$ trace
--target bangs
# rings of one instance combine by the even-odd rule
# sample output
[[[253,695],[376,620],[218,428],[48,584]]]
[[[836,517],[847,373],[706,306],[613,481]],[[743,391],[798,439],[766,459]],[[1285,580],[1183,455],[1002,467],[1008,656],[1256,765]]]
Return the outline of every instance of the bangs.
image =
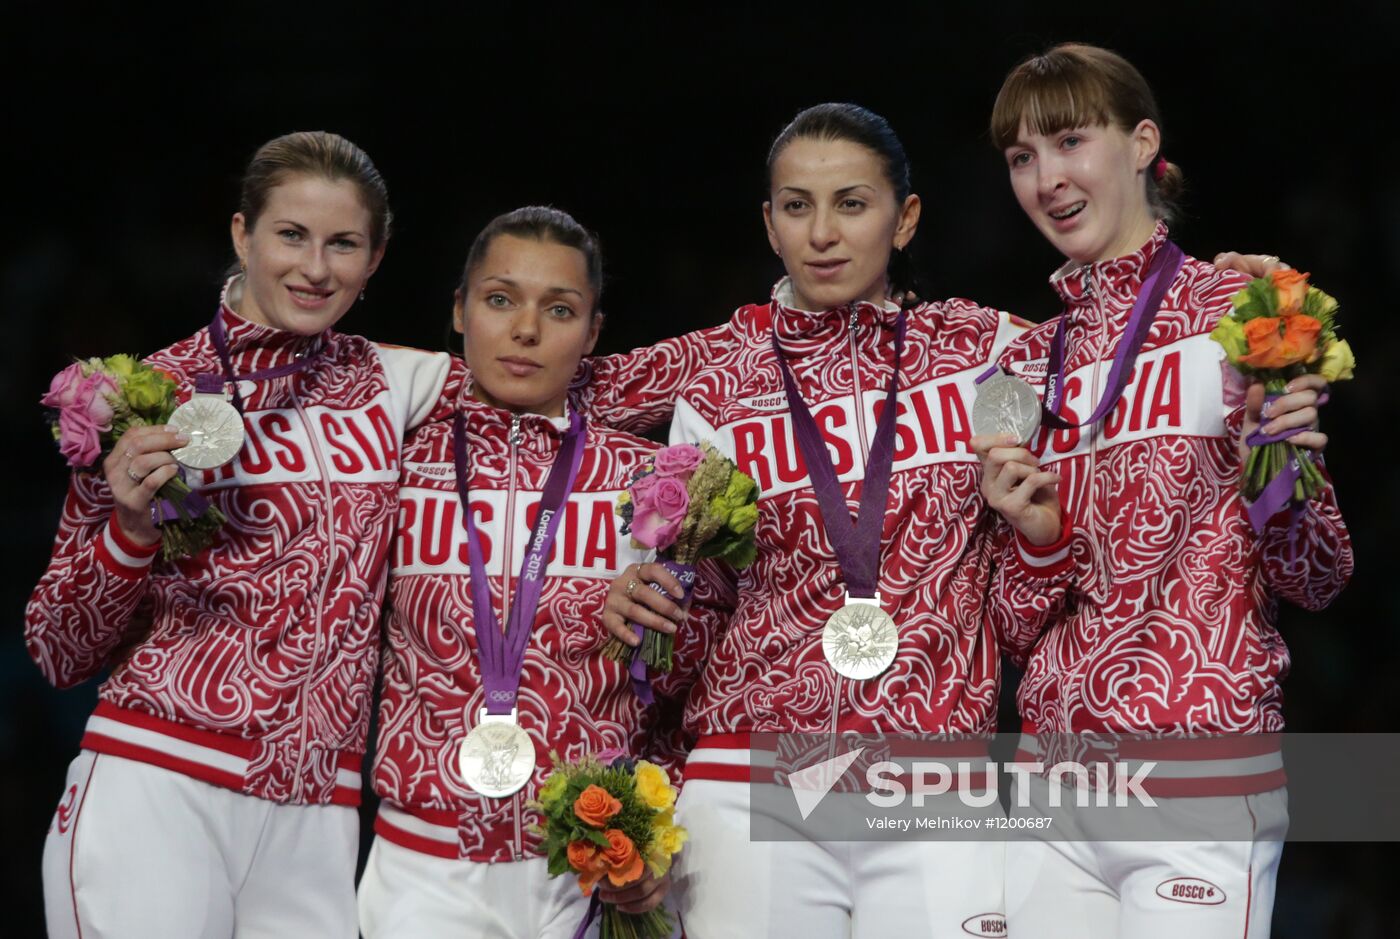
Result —
[[[1053,54],[1029,59],[1010,74],[999,93],[993,109],[990,125],[992,141],[998,149],[1003,150],[1015,144],[1019,136],[1023,119],[1031,133],[1049,135],[1080,126],[1110,124],[1113,112],[1110,88],[1102,76]]]

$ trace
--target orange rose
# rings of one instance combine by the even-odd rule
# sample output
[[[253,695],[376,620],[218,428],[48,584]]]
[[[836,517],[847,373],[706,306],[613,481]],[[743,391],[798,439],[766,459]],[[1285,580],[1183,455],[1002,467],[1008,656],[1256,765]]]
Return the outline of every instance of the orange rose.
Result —
[[[1270,275],[1277,293],[1277,305],[1278,313],[1283,316],[1299,313],[1308,288],[1308,273],[1291,270],[1276,270]]]
[[[609,842],[609,847],[601,852],[608,865],[608,878],[614,886],[620,887],[638,880],[644,872],[644,862],[632,841],[622,832],[616,829],[609,829],[604,833]]]
[[[574,812],[581,822],[592,827],[601,828],[621,810],[621,803],[603,788],[596,785],[590,785],[579,795],[574,804]]]
[[[596,844],[582,840],[577,840],[569,843],[567,847],[567,856],[569,864],[575,870],[581,872],[588,871],[593,867],[600,850]]]
[[[569,863],[579,874],[579,885],[582,893],[586,896],[591,894],[598,883],[607,872],[608,863],[597,845],[587,841],[571,841],[567,847],[567,855]]]
[[[1263,369],[1280,368],[1310,360],[1315,354],[1321,323],[1313,317],[1297,314],[1283,317],[1259,317],[1244,323],[1244,333],[1250,352],[1240,358],[1240,363]]]
[[[1280,330],[1281,320],[1276,317],[1258,317],[1244,322],[1243,329],[1249,352],[1240,357],[1240,362],[1257,368],[1266,368],[1279,367],[1275,360],[1282,341]]]
[[[1317,356],[1317,342],[1322,325],[1320,321],[1310,316],[1299,314],[1286,317],[1283,343],[1293,357],[1291,362],[1312,362]]]

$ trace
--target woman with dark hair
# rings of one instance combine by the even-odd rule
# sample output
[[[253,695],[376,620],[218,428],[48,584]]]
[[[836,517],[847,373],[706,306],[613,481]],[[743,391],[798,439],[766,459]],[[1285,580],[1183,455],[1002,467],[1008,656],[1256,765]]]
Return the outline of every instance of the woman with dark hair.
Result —
[[[1079,839],[1008,843],[1007,902],[1011,934],[1039,937],[1266,937],[1288,809],[1278,739],[1265,736],[1283,729],[1280,686],[1289,654],[1274,625],[1278,596],[1311,610],[1325,607],[1352,573],[1351,546],[1332,488],[1253,526],[1239,487],[1250,434],[1295,432],[1294,444],[1320,453],[1327,438],[1314,428],[1325,383],[1316,374],[1293,378],[1285,395],[1265,404],[1262,383],[1245,388],[1210,334],[1247,279],[1184,255],[1168,237],[1167,223],[1182,172],[1164,159],[1161,119],[1146,80],[1125,58],[1094,46],[1062,45],[1019,64],[1006,78],[991,116],[993,141],[1005,154],[1013,191],[1030,220],[1068,260],[1050,279],[1066,311],[1015,340],[1000,357],[1002,368],[1029,381],[1045,401],[1047,426],[1029,447],[1010,439],[977,441],[987,467],[984,493],[1018,530],[1001,556],[989,610],[1005,649],[1026,670],[1017,697],[1033,758],[1056,744],[1057,733],[1122,735],[1119,754],[1131,767],[1152,759],[1155,770],[1142,785],[1168,835],[1153,843],[1133,842],[1131,831],[1086,827]],[[1033,811],[1046,815],[1047,782],[1030,779]],[[1140,738],[1197,736],[1214,739],[1167,741],[1163,750]],[[1058,498],[1067,504],[1062,529]]]
[[[236,407],[245,437],[232,461],[187,478],[228,519],[210,547],[189,559],[162,560],[151,504],[158,488],[180,471],[175,454],[189,439],[164,426],[134,428],[122,436],[98,473],[74,472],[51,560],[26,610],[26,643],[48,679],[65,688],[109,669],[45,845],[43,871],[50,936],[195,937],[356,935],[354,888],[360,776],[378,648],[378,613],[398,484],[400,438],[437,405],[449,373],[449,356],[384,347],[334,331],[382,260],[391,224],[385,185],[366,154],[345,138],[320,132],[289,134],[262,145],[249,164],[231,230],[239,264],[208,327],[146,360],[175,379],[182,399],[195,387]]]
[[[993,728],[998,682],[997,648],[978,611],[990,568],[976,458],[967,447],[973,379],[1023,327],[1006,315],[966,301],[900,303],[903,250],[914,236],[921,212],[902,145],[884,119],[855,104],[827,104],[805,110],[776,138],[769,155],[769,197],[762,208],[769,241],[787,271],[768,302],[739,309],[702,368],[677,368],[657,379],[652,363],[630,371],[625,360],[595,362],[594,396],[620,393],[624,406],[673,381],[679,385],[672,441],[714,441],[760,484],[757,560],[737,584],[737,603],[687,705],[686,728],[699,737],[687,765],[679,815],[692,837],[677,866],[678,900],[688,936],[776,935],[964,935],[964,923],[1000,919],[1002,848],[984,843],[750,841],[750,762],[753,733],[980,733]],[[628,636],[627,619],[665,630],[681,611],[633,586],[638,578],[672,584],[652,565],[615,581],[605,618],[615,635]],[[857,651],[856,632],[864,628],[875,640]]]
[[[953,937],[1001,927],[1003,846],[985,842],[751,840],[750,782],[767,774],[751,765],[758,734],[978,734],[994,730],[1000,654],[983,610],[996,529],[979,491],[979,465],[970,445],[975,380],[1029,324],[963,299],[924,303],[909,296],[904,254],[921,217],[904,148],[884,118],[854,104],[823,104],[801,112],[775,140],[769,154],[769,197],[762,208],[769,241],[787,271],[767,303],[743,307],[710,337],[709,353],[697,363],[688,338],[594,364],[593,407],[616,422],[679,387],[671,440],[715,440],[761,487],[757,561],[737,582],[737,604],[687,703],[686,728],[699,737],[687,764],[679,814],[693,836],[676,869],[678,903],[689,935],[886,935],[901,932]],[[604,621],[615,636],[635,644],[629,621],[670,632],[684,613],[660,594],[634,588],[641,579],[676,586],[658,565],[643,565],[614,581]],[[951,785],[982,788],[971,776]]]
[[[624,666],[599,654],[609,635],[598,624],[609,583],[623,567],[644,557],[618,530],[617,498],[658,447],[585,418],[569,400],[569,383],[601,330],[602,261],[598,241],[569,215],[553,208],[527,207],[494,218],[472,243],[453,308],[471,378],[455,402],[455,417],[418,428],[405,445],[398,533],[392,557],[382,702],[373,784],[382,801],[360,894],[361,927],[367,939],[490,936],[527,938],[572,936],[590,906],[573,877],[551,878],[532,826],[542,820],[528,805],[551,770],[553,754],[569,762],[607,750],[679,768],[655,709],[640,704]],[[656,684],[661,707],[680,693],[689,664],[702,661],[712,625],[702,604],[677,649],[678,669]],[[649,877],[620,887],[602,880],[600,897],[627,912],[642,913],[659,903],[670,881]],[[517,661],[500,654],[500,642],[518,643]],[[482,743],[493,733],[501,739],[493,748]]]

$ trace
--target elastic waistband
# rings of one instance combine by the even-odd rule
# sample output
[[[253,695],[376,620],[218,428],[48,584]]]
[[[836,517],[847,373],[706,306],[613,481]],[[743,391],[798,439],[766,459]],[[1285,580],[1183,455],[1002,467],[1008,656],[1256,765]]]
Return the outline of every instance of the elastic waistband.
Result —
[[[1061,761],[1092,765],[1097,763],[1110,764],[1118,784],[1138,776],[1140,790],[1153,798],[1242,796],[1269,792],[1287,785],[1279,734],[1244,734],[1201,736],[1151,737],[1123,734],[1038,734],[1028,722],[1024,727],[1015,756],[1018,763],[1041,763],[1045,772]],[[1078,775],[1064,774],[1059,777],[1085,786],[1086,781]]]
[[[839,755],[833,752],[826,756],[819,752],[779,753],[779,737],[800,738],[807,735],[781,735],[773,733],[737,732],[701,736],[690,753],[684,771],[684,781],[701,780],[747,783],[765,783],[792,786],[791,775]],[[886,761],[903,766],[923,761],[940,761],[953,770],[949,783],[963,789],[980,790],[988,785],[984,766],[989,758],[987,740],[980,738],[961,740],[925,740],[917,738],[896,737],[882,743],[878,755],[862,756],[860,766]],[[867,791],[871,788],[857,770],[841,777],[834,791]],[[898,781],[908,789],[922,784],[906,768],[900,773],[881,772],[881,782]]]
[[[248,785],[250,767],[259,747],[258,741],[202,729],[100,701],[88,722],[80,746],[85,749],[159,766],[220,787],[257,795]],[[341,751],[336,758],[336,779],[329,804],[356,806],[360,803],[362,754]]]
[[[381,800],[374,825],[375,834],[401,847],[437,857],[455,860],[460,857],[458,825],[458,815],[452,811],[397,807]]]

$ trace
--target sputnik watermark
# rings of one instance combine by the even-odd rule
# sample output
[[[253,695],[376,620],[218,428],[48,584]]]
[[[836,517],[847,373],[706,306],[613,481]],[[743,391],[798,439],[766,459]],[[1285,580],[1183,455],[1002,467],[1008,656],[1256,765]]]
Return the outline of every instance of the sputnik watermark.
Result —
[[[953,763],[937,761],[915,761],[907,765],[885,760],[870,764],[864,771],[864,797],[871,806],[888,809],[907,804],[923,808],[926,800],[955,793],[960,803],[971,808],[985,808],[999,802],[999,774],[1003,771],[1013,778],[1012,804],[1020,808],[1030,808],[1030,778],[1043,776],[1049,784],[1046,797],[1051,808],[1060,808],[1071,789],[1075,807],[1156,807],[1157,803],[1143,786],[1157,764],[1154,760],[1129,763],[1059,761],[1047,767],[1038,761],[1017,761],[1008,763],[960,761]],[[865,750],[858,748],[788,774],[788,781],[804,822]]]

